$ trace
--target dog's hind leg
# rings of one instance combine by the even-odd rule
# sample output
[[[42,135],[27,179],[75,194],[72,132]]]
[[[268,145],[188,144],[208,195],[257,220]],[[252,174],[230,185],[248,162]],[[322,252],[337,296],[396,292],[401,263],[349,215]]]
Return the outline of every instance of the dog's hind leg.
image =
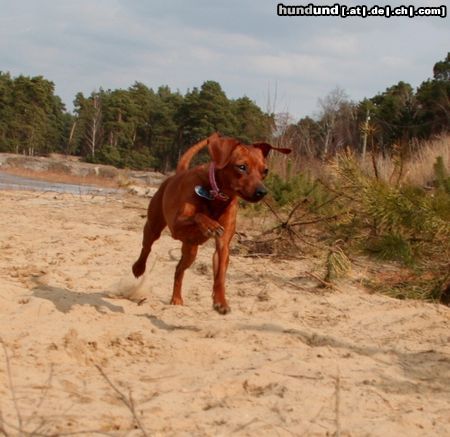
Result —
[[[150,253],[153,243],[160,237],[161,233],[166,226],[166,222],[163,215],[162,210],[163,187],[157,192],[151,201],[148,210],[147,220],[144,227],[143,236],[142,249],[139,258],[133,265],[132,270],[135,277],[139,277],[145,272],[147,259]]]
[[[173,305],[183,305],[183,301],[181,292],[182,288],[182,282],[185,270],[191,266],[195,259],[197,254],[198,249],[198,245],[192,245],[187,243],[183,243],[182,248],[182,256],[176,268],[174,281],[173,292],[171,303]]]

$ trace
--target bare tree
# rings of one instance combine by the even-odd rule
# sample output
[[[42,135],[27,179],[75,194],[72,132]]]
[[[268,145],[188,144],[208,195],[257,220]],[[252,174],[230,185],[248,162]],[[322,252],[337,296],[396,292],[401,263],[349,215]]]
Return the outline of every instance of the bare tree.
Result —
[[[95,159],[95,153],[101,143],[102,131],[101,121],[102,117],[101,100],[99,95],[95,94],[92,99],[92,108],[89,126],[87,130],[86,136],[87,142],[91,156]]]
[[[275,125],[274,136],[277,140],[277,144],[281,144],[285,147],[291,147],[293,140],[290,128],[294,121],[293,117],[287,112],[283,112],[275,114]]]
[[[320,123],[322,126],[322,135],[323,141],[322,156],[327,156],[330,151],[331,145],[336,128],[339,112],[343,104],[348,102],[348,97],[344,90],[337,86],[326,96],[322,99],[317,100],[320,109],[319,113]]]

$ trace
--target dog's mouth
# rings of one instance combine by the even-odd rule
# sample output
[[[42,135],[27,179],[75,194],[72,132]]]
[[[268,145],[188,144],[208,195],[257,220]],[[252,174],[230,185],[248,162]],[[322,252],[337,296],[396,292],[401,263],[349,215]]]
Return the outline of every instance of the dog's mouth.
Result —
[[[256,203],[260,201],[264,198],[264,195],[253,194],[252,196],[247,195],[242,192],[243,191],[238,190],[237,193],[239,196],[240,197],[247,202],[252,203]]]

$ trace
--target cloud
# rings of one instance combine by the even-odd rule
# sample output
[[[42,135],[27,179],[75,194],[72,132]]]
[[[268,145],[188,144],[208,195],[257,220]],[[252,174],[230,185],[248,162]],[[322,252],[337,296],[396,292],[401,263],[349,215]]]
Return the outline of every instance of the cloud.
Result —
[[[449,49],[449,18],[423,18],[361,19],[276,17],[276,3],[271,0],[230,0],[225,2],[170,0],[133,0],[80,0],[76,2],[46,0],[13,2],[0,0],[2,11],[0,19],[0,68],[13,74],[42,75],[55,82],[57,91],[69,106],[78,90],[88,94],[94,89],[128,87],[137,80],[155,88],[164,83],[183,92],[209,79],[218,80],[230,97],[248,96],[265,108],[269,90],[277,86],[279,110],[290,109],[297,117],[314,113],[318,97],[324,96],[338,84],[355,100],[374,95],[402,79],[416,86],[431,75],[433,64],[445,57]],[[415,1],[415,5],[435,5],[431,0]],[[348,5],[362,3],[358,1],[346,1]]]
[[[249,63],[259,75],[275,76],[280,78],[287,77],[296,77],[300,80],[303,80],[308,77],[316,77],[324,73],[324,59],[318,56],[303,54],[283,52],[275,55],[258,55],[250,58]]]
[[[335,57],[342,57],[357,56],[360,49],[359,39],[354,34],[338,33],[330,35],[321,35],[313,39],[310,44],[312,50],[321,53],[325,53],[330,56]]]

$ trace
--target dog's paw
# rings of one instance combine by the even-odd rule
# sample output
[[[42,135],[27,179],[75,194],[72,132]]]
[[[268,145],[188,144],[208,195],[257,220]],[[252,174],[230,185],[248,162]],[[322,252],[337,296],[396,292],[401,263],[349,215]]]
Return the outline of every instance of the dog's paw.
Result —
[[[200,213],[194,216],[194,220],[200,230],[204,236],[208,238],[213,237],[221,237],[224,233],[224,228],[217,221],[210,218],[204,214]]]
[[[221,237],[224,233],[224,229],[221,225],[217,225],[217,226],[210,227],[208,230],[208,236],[213,237]]]
[[[229,307],[227,303],[223,303],[217,302],[212,304],[215,311],[222,315],[225,315],[231,312],[231,308]]]
[[[170,304],[173,305],[183,305],[183,299],[180,297],[172,297]]]
[[[145,262],[142,262],[138,260],[139,261],[136,261],[132,267],[132,271],[135,277],[137,278],[141,276],[142,276],[145,271],[146,267]]]
[[[213,237],[221,237],[224,233],[224,229],[218,222],[211,220],[206,221],[206,220],[200,225],[203,234],[208,238]]]

